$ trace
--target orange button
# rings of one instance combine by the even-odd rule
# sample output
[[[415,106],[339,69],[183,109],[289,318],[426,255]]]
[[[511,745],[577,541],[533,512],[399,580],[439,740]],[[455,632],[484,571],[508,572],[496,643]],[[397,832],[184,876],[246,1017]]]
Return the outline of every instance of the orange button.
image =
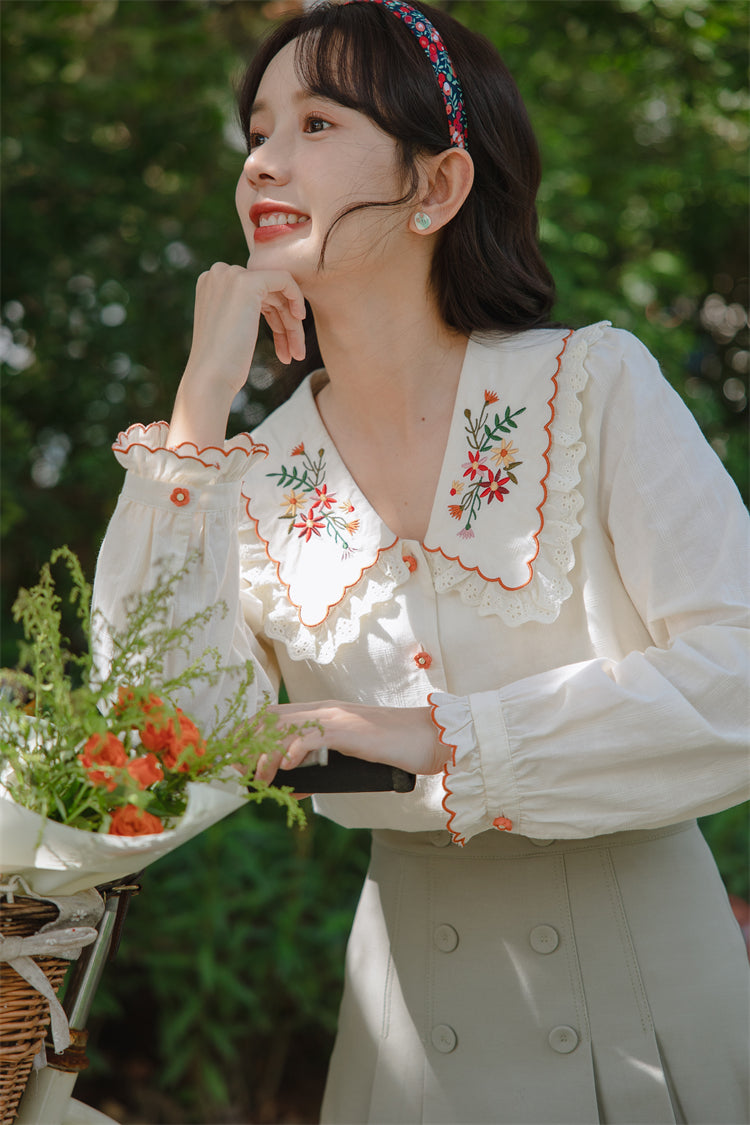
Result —
[[[432,660],[431,656],[427,653],[421,650],[414,658],[415,663],[421,668],[427,669],[431,666]]]
[[[507,830],[511,830],[513,826],[511,820],[505,817],[499,816],[493,820],[493,827],[501,831]]]
[[[409,571],[412,573],[416,570],[418,565],[417,560],[414,556],[410,555],[403,555],[403,561],[406,565]]]
[[[170,501],[177,506],[183,506],[189,503],[190,497],[189,489],[177,487],[173,490],[170,496]]]

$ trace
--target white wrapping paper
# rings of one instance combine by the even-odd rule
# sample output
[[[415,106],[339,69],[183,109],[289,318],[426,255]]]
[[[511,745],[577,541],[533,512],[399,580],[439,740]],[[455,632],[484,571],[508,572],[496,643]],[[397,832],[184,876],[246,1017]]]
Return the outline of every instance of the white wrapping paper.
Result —
[[[48,820],[0,794],[0,883],[15,874],[22,876],[36,894],[72,894],[138,872],[238,808],[245,803],[244,790],[239,783],[214,781],[187,784],[188,804],[185,813],[174,828],[155,835],[119,837],[77,829]]]

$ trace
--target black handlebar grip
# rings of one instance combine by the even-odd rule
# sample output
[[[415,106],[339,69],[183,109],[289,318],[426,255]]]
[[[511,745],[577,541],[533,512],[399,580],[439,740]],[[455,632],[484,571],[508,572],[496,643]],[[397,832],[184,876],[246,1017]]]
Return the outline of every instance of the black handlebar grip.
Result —
[[[291,786],[294,792],[311,793],[384,792],[391,791],[402,793],[410,792],[415,788],[416,776],[401,769],[380,763],[374,763],[328,750],[328,764],[297,767],[290,770],[279,770],[271,784],[276,787]]]

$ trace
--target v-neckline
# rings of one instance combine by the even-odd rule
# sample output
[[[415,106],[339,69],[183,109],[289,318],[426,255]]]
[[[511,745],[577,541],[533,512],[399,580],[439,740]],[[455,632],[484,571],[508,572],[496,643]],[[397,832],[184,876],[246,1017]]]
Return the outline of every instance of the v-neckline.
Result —
[[[346,463],[326,426],[319,409],[313,387],[316,377],[326,373],[324,368],[317,369],[308,376],[305,385],[310,401],[311,409],[310,413],[315,419],[316,434],[335,462],[336,471],[331,473],[333,479],[347,479],[361,503],[375,518],[381,527],[381,537],[393,545],[398,542],[423,544],[429,539],[436,517],[440,494],[440,485],[443,478],[451,437],[457,424],[457,413],[472,351],[478,346],[472,334],[467,340],[457,382],[443,454],[435,483],[425,535],[419,537],[398,535],[383,518],[364,492]]]

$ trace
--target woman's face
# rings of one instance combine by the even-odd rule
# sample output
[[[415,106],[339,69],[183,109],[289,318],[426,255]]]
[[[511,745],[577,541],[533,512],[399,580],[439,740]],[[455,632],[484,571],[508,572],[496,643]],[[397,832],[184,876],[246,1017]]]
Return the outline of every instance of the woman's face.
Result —
[[[336,226],[326,248],[324,272],[318,270],[322,246],[332,222],[343,209],[359,202],[388,201],[404,194],[397,171],[397,144],[365,115],[310,93],[301,86],[294,67],[294,43],[289,43],[270,63],[260,84],[250,121],[251,149],[238,183],[235,201],[251,255],[248,269],[288,269],[306,293],[324,278],[382,268],[392,261],[394,265],[407,237],[409,207],[364,209],[346,217]]]

